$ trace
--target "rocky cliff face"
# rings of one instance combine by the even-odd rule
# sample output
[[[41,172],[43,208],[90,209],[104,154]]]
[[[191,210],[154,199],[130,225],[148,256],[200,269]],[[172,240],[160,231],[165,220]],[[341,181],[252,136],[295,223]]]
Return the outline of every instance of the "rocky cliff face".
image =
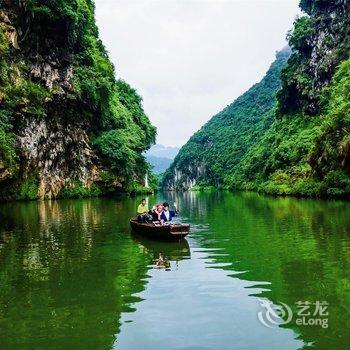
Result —
[[[63,124],[62,119],[51,120],[49,121],[44,119],[39,121],[35,119],[26,118],[23,123],[17,134],[18,138],[18,145],[21,152],[22,161],[24,165],[23,169],[28,176],[32,171],[36,171],[39,179],[38,190],[37,194],[39,198],[49,198],[56,197],[64,186],[74,186],[74,181],[79,181],[85,186],[89,187],[96,181],[101,180],[99,159],[92,150],[89,144],[89,138],[86,131],[86,126],[79,123],[73,123],[67,122]]]
[[[308,16],[303,16],[296,20],[293,30],[288,34],[288,38],[295,51],[290,60],[288,68],[282,73],[282,89],[279,95],[279,106],[282,114],[287,113],[294,113],[299,111],[312,115],[319,114],[325,101],[322,101],[323,90],[329,85],[338,65],[344,60],[349,57],[350,47],[350,4],[347,0],[325,1],[321,1],[301,0],[300,7]]]
[[[99,38],[94,19],[94,4],[88,0],[54,0],[49,2],[36,0],[2,1],[0,9],[0,159],[0,195],[5,197],[52,198],[79,188],[80,194],[98,194],[120,188],[129,189],[141,182],[147,168],[142,152],[154,141],[155,131],[144,114],[141,104],[141,98],[124,82],[117,82],[114,77],[114,69]],[[116,145],[123,139],[130,139],[136,130],[137,137],[122,149]]]
[[[184,169],[175,165],[173,167],[171,176],[167,175],[167,181],[164,186],[167,190],[190,190],[194,188],[198,184],[200,184],[201,179],[207,178],[206,168],[205,164],[199,161],[197,165],[193,164],[189,165]]]

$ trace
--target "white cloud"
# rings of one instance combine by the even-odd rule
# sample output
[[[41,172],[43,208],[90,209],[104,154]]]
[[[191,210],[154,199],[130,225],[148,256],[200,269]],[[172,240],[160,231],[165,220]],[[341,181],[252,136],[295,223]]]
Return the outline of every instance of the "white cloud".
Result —
[[[275,51],[280,49],[286,44],[285,35],[292,26],[293,21],[298,12],[298,0],[249,0],[241,1],[205,0],[149,1],[95,0],[97,21],[102,39],[116,68],[117,76],[124,79],[134,87],[144,99],[144,109],[158,129],[157,142],[168,146],[180,146],[211,117],[255,83],[260,80],[274,59]]]

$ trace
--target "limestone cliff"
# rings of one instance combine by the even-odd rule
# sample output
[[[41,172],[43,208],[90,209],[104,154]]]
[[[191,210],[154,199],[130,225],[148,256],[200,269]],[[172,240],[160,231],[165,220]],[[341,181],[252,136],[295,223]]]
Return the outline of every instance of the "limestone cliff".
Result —
[[[315,115],[321,112],[323,103],[322,98],[325,88],[329,85],[338,65],[344,60],[349,59],[350,47],[350,3],[346,0],[326,1],[302,0],[299,5],[306,15],[302,16],[296,20],[292,31],[287,36],[294,51],[287,68],[283,73],[282,78],[282,88],[279,94],[279,106],[282,114],[300,111],[311,115]]]
[[[141,99],[127,83],[115,80],[114,68],[99,38],[94,16],[94,6],[91,0],[22,0],[16,1],[2,0],[0,10],[0,196],[15,198],[48,198],[75,195],[95,195],[117,190],[130,191],[141,185],[148,166],[142,154],[155,140],[155,129],[150,123],[142,108]]]

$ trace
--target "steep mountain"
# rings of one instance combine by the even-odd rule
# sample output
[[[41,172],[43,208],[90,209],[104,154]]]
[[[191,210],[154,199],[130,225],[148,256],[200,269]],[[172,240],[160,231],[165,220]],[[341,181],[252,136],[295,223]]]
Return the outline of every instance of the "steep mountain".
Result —
[[[229,188],[255,190],[273,194],[290,194],[303,196],[342,197],[350,195],[350,51],[350,3],[345,0],[330,1],[316,0],[301,0],[300,7],[306,13],[295,21],[293,30],[288,34],[289,45],[292,49],[292,54],[281,73],[281,88],[266,111],[254,114],[255,104],[252,98],[248,100],[249,108],[245,110],[246,120],[242,121],[242,116],[232,108],[238,101],[251,93],[252,89],[242,96],[233,104],[216,116],[197,133],[190,140],[180,151],[174,162],[167,172],[163,183],[165,187],[186,189],[196,184],[223,186]],[[231,107],[232,113],[220,121],[219,116]],[[197,152],[191,149],[199,149],[201,143],[205,145],[197,158]],[[260,126],[266,120],[265,128]],[[236,126],[234,133],[231,124]],[[256,134],[253,139],[249,136]]]
[[[154,144],[145,154],[147,160],[150,164],[154,173],[159,174],[163,173],[170,165],[173,161],[175,157],[179,150],[179,148],[175,147],[169,147],[158,144]]]
[[[263,136],[265,131],[270,127],[273,121],[273,109],[277,102],[275,96],[280,86],[280,74],[290,55],[290,49],[286,48],[276,54],[276,60],[271,66],[263,79],[252,87],[245,93],[216,115],[197,132],[191,138],[180,150],[173,163],[164,175],[163,183],[166,188],[173,189],[187,189],[197,185],[212,185],[219,186],[224,184],[226,176],[234,172],[242,158],[257,141]]]
[[[150,123],[142,108],[142,99],[126,82],[115,79],[115,71],[99,38],[94,16],[94,5],[92,0],[22,0],[18,1],[0,0],[0,196],[12,198],[46,198],[102,194],[109,191],[134,191],[141,185],[148,166],[142,153],[155,141],[155,129]]]

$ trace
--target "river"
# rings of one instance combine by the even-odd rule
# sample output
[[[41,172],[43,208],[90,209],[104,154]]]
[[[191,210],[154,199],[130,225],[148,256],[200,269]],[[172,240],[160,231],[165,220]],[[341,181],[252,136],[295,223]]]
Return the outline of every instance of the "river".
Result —
[[[165,199],[178,202],[181,221],[191,224],[191,234],[183,242],[163,243],[147,240],[131,233],[128,220],[135,210],[140,198],[120,198],[1,203],[0,211],[0,349],[119,349],[123,350],[174,349],[188,350],[227,349],[346,349],[350,343],[350,202],[281,198],[272,198],[252,193],[234,193],[224,192],[204,193],[190,192],[186,193],[161,193],[147,198],[151,204]]]

